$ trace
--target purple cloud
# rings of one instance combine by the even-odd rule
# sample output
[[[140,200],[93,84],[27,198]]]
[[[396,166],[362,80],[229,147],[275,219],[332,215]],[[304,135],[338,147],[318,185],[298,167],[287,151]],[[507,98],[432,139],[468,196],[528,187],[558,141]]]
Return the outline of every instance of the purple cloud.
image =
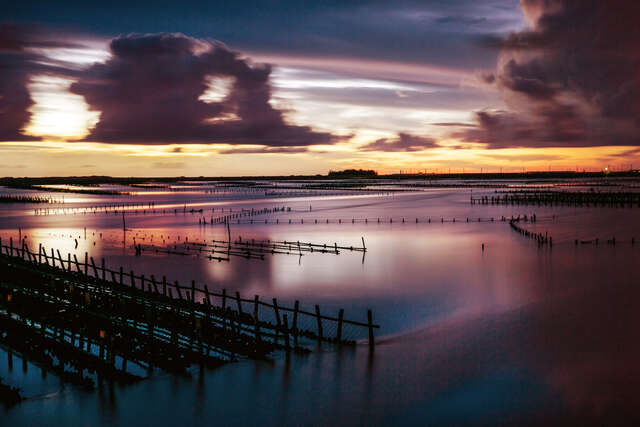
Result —
[[[102,112],[99,121],[86,140],[113,143],[134,143],[153,144],[176,143],[217,143],[262,145],[273,147],[304,146],[333,143],[335,139],[331,134],[313,131],[310,127],[287,124],[282,112],[272,107],[270,79],[271,67],[265,64],[253,64],[219,42],[191,38],[181,34],[162,34],[133,34],[121,36],[112,40],[110,46],[112,57],[104,63],[95,64],[81,74],[78,81],[69,88],[74,93],[84,96],[91,109]],[[208,102],[200,98],[208,88],[208,80],[212,77],[229,78],[233,80],[228,94],[220,101]]]
[[[527,146],[536,147],[563,146],[640,145],[640,32],[637,21],[640,14],[640,3],[633,0],[619,0],[614,4],[597,0],[521,0],[521,6],[530,29],[511,35],[499,44],[502,50],[495,73],[481,76],[485,83],[495,85],[501,91],[509,111],[490,112],[484,111],[476,113],[477,124],[476,128],[460,131],[455,135],[464,140],[487,143],[490,148]]]
[[[26,50],[30,43],[28,35],[21,27],[3,24],[0,28],[0,140],[9,141],[37,140],[37,138],[27,136],[22,133],[23,128],[27,126],[32,116],[28,109],[34,104],[27,87],[31,75],[38,67],[37,62],[37,55],[30,53]]]
[[[401,152],[414,152],[439,147],[435,140],[431,138],[417,136],[400,132],[396,138],[382,138],[361,147],[359,151]]]
[[[79,45],[53,39],[40,28],[35,26],[0,24],[0,141],[18,141],[39,140],[40,138],[23,134],[24,128],[28,125],[31,119],[30,109],[34,103],[29,92],[28,85],[32,76],[38,74],[50,74],[71,76],[75,74],[74,70],[67,69],[63,64],[37,53],[33,48],[73,48]]]

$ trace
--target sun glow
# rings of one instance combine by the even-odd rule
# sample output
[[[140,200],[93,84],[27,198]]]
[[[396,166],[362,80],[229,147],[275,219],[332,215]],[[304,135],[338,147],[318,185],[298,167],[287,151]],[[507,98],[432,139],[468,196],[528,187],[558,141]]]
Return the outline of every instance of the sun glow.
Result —
[[[81,139],[88,135],[89,131],[98,122],[100,113],[96,111],[89,111],[88,106],[82,97],[69,92],[69,86],[73,83],[72,79],[57,76],[40,75],[32,77],[29,87],[30,93],[35,103],[29,110],[32,114],[31,121],[25,130],[28,135],[44,137],[51,140],[67,140]]]

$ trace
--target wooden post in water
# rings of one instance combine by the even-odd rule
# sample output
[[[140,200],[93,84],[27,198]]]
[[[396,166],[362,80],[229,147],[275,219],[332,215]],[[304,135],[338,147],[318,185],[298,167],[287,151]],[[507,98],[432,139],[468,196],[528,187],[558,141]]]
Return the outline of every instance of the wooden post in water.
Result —
[[[275,299],[274,297],[272,300],[273,303],[274,313],[276,320],[276,324],[278,328],[281,326],[281,321],[279,313],[279,310],[276,297]]]
[[[292,328],[294,336],[294,345],[297,345],[297,338],[298,334],[297,323],[299,308],[299,302],[297,299],[294,304],[294,311],[293,315]]]
[[[254,301],[254,315],[253,313],[254,321],[255,333],[256,342],[260,342],[260,332],[258,314],[259,316],[259,296],[255,294]]]
[[[99,276],[97,268],[94,261],[93,257],[90,257],[92,268],[94,272],[94,275],[96,279],[99,279]]]
[[[207,286],[208,285],[204,285],[205,295],[206,299],[205,300],[207,305],[210,306],[211,306],[210,294]]]
[[[241,316],[243,313],[242,304],[240,295],[239,291],[236,291],[236,299],[238,311],[238,312]]]
[[[88,275],[88,254],[89,253],[85,252],[84,270],[85,277],[86,276]]]
[[[192,280],[191,285],[191,302],[194,303],[195,301],[195,280]]]
[[[289,332],[288,327],[288,323],[287,314],[283,314],[283,320],[284,334],[285,346],[288,350],[290,347]]]
[[[369,345],[370,349],[373,350],[374,346],[375,346],[373,328],[372,316],[372,312],[371,309],[368,309],[367,314],[368,321],[368,325],[369,339],[368,337]]]
[[[315,308],[317,323],[317,329],[318,341],[321,342],[323,338],[322,320],[321,319],[319,304],[318,306],[316,303]]]
[[[342,329],[343,321],[344,309],[340,309],[339,311],[338,318],[338,322],[336,339],[339,343],[342,339]]]
[[[58,255],[59,260],[60,260],[61,268],[64,272],[65,271],[64,262],[64,261],[59,251],[60,250],[56,250]]]

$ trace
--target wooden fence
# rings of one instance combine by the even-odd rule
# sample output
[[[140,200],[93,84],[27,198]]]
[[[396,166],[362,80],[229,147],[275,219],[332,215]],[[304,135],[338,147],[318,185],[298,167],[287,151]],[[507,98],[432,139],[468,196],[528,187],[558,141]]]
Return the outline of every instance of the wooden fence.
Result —
[[[379,325],[373,323],[372,310],[367,310],[367,321],[358,321],[345,318],[343,309],[339,309],[337,315],[329,315],[315,304],[313,311],[301,308],[300,302],[296,300],[292,308],[278,302],[277,298],[272,298],[270,302],[261,300],[259,295],[249,298],[242,297],[237,290],[233,295],[223,288],[221,292],[210,291],[207,285],[198,288],[193,280],[190,286],[181,285],[178,281],[168,281],[165,276],[157,279],[154,275],[135,274],[133,270],[126,271],[121,267],[117,270],[106,268],[104,257],[97,265],[94,259],[85,252],[83,261],[79,261],[76,255],[67,254],[66,258],[57,250],[51,249],[49,255],[43,246],[39,244],[38,253],[31,252],[24,241],[20,246],[14,245],[13,239],[9,239],[9,245],[3,245],[0,238],[0,252],[4,251],[6,255],[28,261],[36,265],[47,265],[58,269],[64,273],[73,273],[76,279],[91,278],[97,281],[97,285],[107,288],[118,286],[119,290],[126,289],[135,290],[155,299],[161,298],[163,302],[177,302],[201,311],[205,307],[218,307],[231,316],[238,317],[255,339],[260,339],[262,335],[269,337],[278,345],[282,344],[286,345],[290,337],[297,342],[299,338],[306,338],[322,342],[329,342],[343,344],[355,344],[355,339],[364,335],[360,330],[366,331],[369,345],[374,347],[374,329],[378,329]]]

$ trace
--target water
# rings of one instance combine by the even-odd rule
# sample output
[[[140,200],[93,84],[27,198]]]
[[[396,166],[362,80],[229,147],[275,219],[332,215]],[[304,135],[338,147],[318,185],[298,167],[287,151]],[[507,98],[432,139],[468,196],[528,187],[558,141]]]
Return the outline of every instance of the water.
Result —
[[[151,378],[133,386],[101,385],[97,392],[84,392],[60,383],[52,374],[43,379],[40,370],[14,356],[11,370],[5,352],[0,352],[0,377],[23,388],[29,400],[0,414],[6,425],[114,424],[135,425],[220,423],[227,424],[429,424],[562,423],[634,418],[639,375],[636,368],[640,350],[633,330],[638,321],[640,243],[631,246],[631,236],[640,239],[638,209],[471,205],[468,198],[493,194],[494,188],[424,189],[408,192],[347,195],[342,190],[323,196],[313,193],[289,197],[239,189],[223,192],[196,185],[184,191],[122,187],[135,195],[115,196],[51,193],[57,199],[64,195],[66,207],[155,201],[155,208],[126,213],[126,232],[122,230],[122,216],[111,213],[34,214],[34,209],[54,207],[46,205],[1,205],[0,235],[4,245],[10,236],[17,242],[19,226],[32,250],[40,244],[83,259],[85,250],[96,259],[105,258],[107,266],[188,283],[192,280],[217,290],[239,291],[245,297],[277,298],[280,304],[290,305],[297,299],[307,310],[319,303],[323,313],[334,315],[343,307],[346,318],[366,322],[366,309],[372,309],[378,329],[375,353],[369,354],[365,331],[348,331],[360,343],[353,349],[325,345],[306,356],[276,354],[271,362],[240,361],[209,371],[194,367],[190,377],[177,377],[156,371]],[[343,251],[338,255],[316,253],[267,255],[263,261],[233,257],[227,262],[210,261],[204,257],[144,253],[134,257],[133,242],[160,245],[228,238],[224,225],[199,225],[198,218],[217,216],[220,210],[260,209],[287,206],[291,211],[254,217],[254,224],[231,224],[231,239],[282,240],[360,246],[364,237],[367,253]],[[553,248],[538,247],[535,242],[512,231],[500,218],[535,213],[538,222],[520,225],[553,236]],[[575,245],[574,240],[588,240],[600,238],[600,245]],[[617,245],[605,244],[615,235]],[[265,225],[264,218],[280,222]],[[350,221],[367,218],[367,223]]]

